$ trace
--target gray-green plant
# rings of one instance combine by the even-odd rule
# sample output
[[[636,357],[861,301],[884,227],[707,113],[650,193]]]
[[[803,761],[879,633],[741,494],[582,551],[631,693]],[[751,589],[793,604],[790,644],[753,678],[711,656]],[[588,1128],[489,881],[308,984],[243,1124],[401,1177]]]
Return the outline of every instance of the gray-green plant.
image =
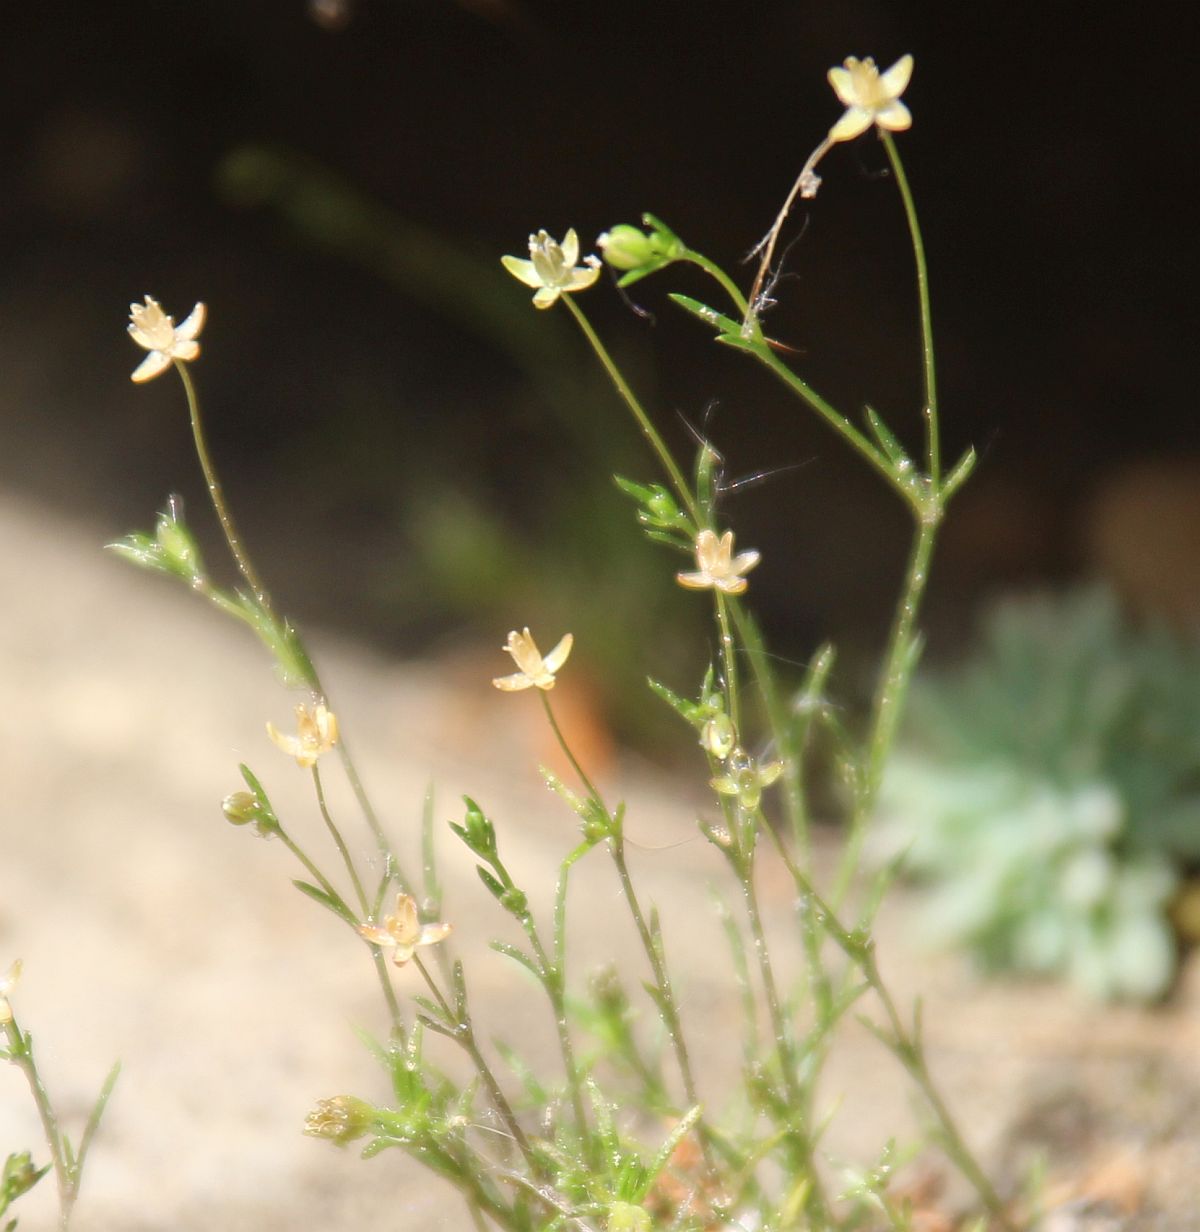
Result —
[[[891,760],[885,782],[879,841],[894,852],[904,848],[907,869],[932,884],[924,925],[930,935],[968,947],[985,967],[1063,976],[1095,998],[1155,999],[1166,992],[1175,974],[1176,946],[1167,911],[1181,876],[1200,862],[1200,646],[1160,628],[1139,629],[1123,616],[1111,590],[1095,587],[1057,596],[1039,595],[1003,600],[986,616],[978,646],[959,667],[917,679],[906,747]]]
[[[199,304],[179,329],[153,300],[133,306],[130,333],[146,351],[136,381],[174,368],[181,380],[207,489],[242,581],[232,590],[213,583],[177,502],[169,503],[152,534],[133,534],[113,548],[131,562],[175,578],[253,631],[269,651],[283,682],[303,695],[296,735],[271,735],[309,774],[334,861],[302,848],[272,804],[261,773],[242,765],[243,786],[223,801],[227,820],[280,843],[303,870],[296,887],[359,937],[379,985],[384,1015],[380,1037],[368,1041],[391,1083],[388,1095],[337,1096],[319,1101],[305,1130],[340,1145],[361,1141],[365,1157],[403,1150],[460,1190],[475,1228],[620,1231],[911,1228],[912,1212],[890,1188],[898,1147],[853,1172],[840,1192],[825,1154],[818,1088],[833,1038],[856,1013],[906,1070],[929,1110],[934,1138],[978,1194],[982,1226],[1014,1228],[1013,1217],[972,1153],[929,1073],[919,1013],[902,1014],[881,975],[872,928],[887,879],[860,877],[861,853],[921,643],[917,622],[936,539],[950,498],[972,469],[974,453],[943,466],[928,273],[915,206],[893,134],[911,123],[900,97],[912,67],[906,56],[884,74],[854,58],[829,74],[846,111],[814,151],[766,238],[750,291],[657,218],[612,227],[596,242],[624,285],[689,264],[711,277],[716,306],[682,294],[671,299],[719,341],[770,373],[878,475],[912,517],[912,546],[864,733],[850,729],[831,695],[835,654],[830,642],[813,655],[798,689],[782,685],[745,595],[758,552],[736,553],[718,497],[716,446],[704,440],[690,466],[675,456],[578,301],[597,281],[600,261],[580,256],[573,230],[559,243],[542,230],[530,238],[529,258],[505,258],[505,268],[534,289],[536,307],[568,312],[645,442],[657,473],[617,480],[650,540],[679,557],[678,581],[710,601],[718,653],[687,683],[652,681],[650,687],[695,733],[711,801],[698,829],[710,846],[715,911],[730,941],[730,986],[741,992],[740,1084],[725,1093],[704,1090],[690,1047],[703,1024],[686,1013],[657,907],[643,893],[626,829],[626,807],[603,794],[557,724],[550,691],[572,647],[568,636],[543,658],[528,630],[510,633],[508,647],[519,671],[493,682],[508,691],[534,691],[577,781],[545,776],[578,823],[552,886],[522,885],[506,857],[505,825],[471,799],[452,831],[474,857],[482,888],[519,939],[493,945],[539,987],[557,1046],[553,1058],[522,1057],[472,989],[466,957],[453,954],[435,865],[432,810],[423,817],[419,880],[379,821],[314,662],[253,564],[228,508],[206,440],[192,364],[205,311]],[[772,258],[794,197],[816,194],[815,164],[835,143],[868,131],[878,134],[908,227],[915,260],[924,441],[911,453],[875,410],[848,416],[814,389],[766,327],[778,274]],[[577,971],[566,941],[575,866],[606,858],[641,950],[590,974]],[[848,839],[837,874],[819,886],[814,869],[803,755],[818,728],[833,740],[852,809]],[[765,925],[760,882],[765,861],[777,862],[794,888],[794,946],[781,946]],[[335,749],[363,816],[353,823],[333,816],[322,779]],[[348,824],[365,825],[378,849],[371,876],[343,834]],[[767,801],[778,791],[781,821],[767,817]],[[666,1044],[661,1055],[651,1046],[656,1021]]]

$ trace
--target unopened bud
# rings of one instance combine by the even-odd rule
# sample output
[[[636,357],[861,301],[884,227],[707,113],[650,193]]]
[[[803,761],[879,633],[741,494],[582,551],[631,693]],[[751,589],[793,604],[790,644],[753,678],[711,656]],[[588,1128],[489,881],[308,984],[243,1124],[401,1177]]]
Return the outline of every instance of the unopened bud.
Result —
[[[375,1124],[376,1111],[371,1105],[355,1097],[339,1096],[331,1099],[320,1100],[314,1110],[306,1116],[304,1134],[329,1140],[337,1145],[342,1146],[371,1132]]]
[[[257,798],[250,791],[238,791],[226,796],[222,803],[222,810],[227,820],[232,824],[240,826],[254,822],[259,818],[261,810]]]
[[[600,235],[597,240],[597,246],[602,252],[606,263],[619,270],[632,270],[647,265],[659,255],[652,238],[634,226],[621,224]]]

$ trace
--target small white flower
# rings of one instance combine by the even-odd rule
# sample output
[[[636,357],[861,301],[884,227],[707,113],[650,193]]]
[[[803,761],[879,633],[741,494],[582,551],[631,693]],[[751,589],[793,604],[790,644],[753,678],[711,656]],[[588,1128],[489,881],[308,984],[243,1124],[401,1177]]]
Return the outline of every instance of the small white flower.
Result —
[[[912,125],[911,113],[900,98],[908,84],[913,70],[913,57],[906,54],[881,75],[872,58],[859,59],[849,56],[842,67],[830,68],[828,79],[839,99],[848,109],[830,130],[829,139],[834,142],[852,140],[873,125],[892,131],[904,131]]]
[[[744,576],[760,562],[760,553],[752,550],[733,556],[733,531],[727,531],[719,538],[712,529],[703,529],[697,537],[695,547],[698,572],[682,572],[677,575],[677,581],[686,588],[695,589],[714,588],[730,595],[742,594],[747,588],[748,584]]]
[[[576,232],[572,227],[566,234],[561,245],[544,230],[529,237],[530,260],[509,256],[501,257],[502,263],[507,271],[526,285],[537,289],[533,299],[535,306],[542,309],[551,307],[562,293],[582,290],[592,286],[599,276],[600,261],[594,256],[586,257],[583,265],[578,267],[579,244]]]
[[[0,981],[0,1026],[10,1023],[14,1017],[8,998],[18,982],[23,964],[18,960],[13,962],[8,971]]]
[[[296,706],[297,736],[286,735],[278,731],[272,723],[266,723],[267,735],[280,750],[296,759],[298,765],[303,768],[312,768],[321,755],[331,750],[338,740],[338,725],[336,715],[328,710],[324,703],[320,701],[310,713],[303,705]]]
[[[197,303],[186,319],[177,328],[172,317],[164,313],[159,303],[147,294],[144,305],[131,304],[128,331],[134,342],[150,352],[132,374],[131,379],[137,383],[145,382],[164,372],[174,360],[193,361],[200,354],[200,346],[195,340],[201,331],[206,320],[206,309],[204,303]]]
[[[411,960],[417,948],[438,943],[452,931],[451,924],[443,923],[421,925],[416,901],[408,894],[397,894],[395,913],[385,917],[382,925],[362,925],[357,928],[360,935],[374,944],[393,949],[393,963],[397,966],[403,966]]]
[[[555,673],[562,667],[569,655],[573,644],[573,635],[568,632],[543,659],[527,626],[522,632],[511,631],[503,648],[511,655],[520,670],[514,674],[493,679],[493,686],[504,691],[516,691],[534,687],[544,690],[553,689],[555,682]]]

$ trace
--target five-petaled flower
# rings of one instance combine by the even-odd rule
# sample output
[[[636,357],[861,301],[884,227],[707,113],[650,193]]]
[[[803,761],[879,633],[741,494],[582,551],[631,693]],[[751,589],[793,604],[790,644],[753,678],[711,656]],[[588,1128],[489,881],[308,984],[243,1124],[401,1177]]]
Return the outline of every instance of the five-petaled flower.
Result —
[[[382,925],[365,924],[358,927],[359,934],[373,944],[393,949],[392,962],[401,968],[412,959],[417,948],[435,944],[443,940],[453,929],[449,923],[421,924],[416,902],[409,894],[397,894],[395,911],[384,919]]]
[[[719,538],[712,529],[703,529],[697,537],[695,547],[697,572],[680,572],[677,577],[679,584],[691,589],[713,588],[731,595],[742,594],[746,589],[748,584],[744,576],[760,562],[760,553],[752,550],[733,556],[733,531],[727,531]]]
[[[13,1014],[8,998],[18,981],[20,976],[22,965],[21,960],[13,962],[5,976],[0,979],[0,1026],[12,1022]]]
[[[504,691],[516,691],[534,687],[544,690],[552,689],[555,684],[555,673],[562,667],[569,655],[573,644],[573,634],[567,633],[543,659],[527,627],[521,632],[511,631],[503,648],[510,654],[520,670],[514,674],[493,679],[493,686]]]
[[[297,732],[295,736],[282,734],[269,721],[266,725],[268,736],[280,750],[296,759],[298,765],[305,769],[313,767],[321,755],[331,750],[338,740],[338,726],[336,715],[328,710],[323,702],[318,702],[311,712],[303,705],[296,706]]]
[[[849,56],[842,67],[830,68],[828,79],[839,99],[848,108],[830,130],[829,139],[835,142],[852,140],[873,125],[892,131],[903,131],[911,126],[912,118],[907,106],[899,100],[910,80],[914,59],[907,53],[881,75],[872,58],[859,59]]]
[[[206,316],[206,309],[204,303],[197,303],[191,312],[179,326],[175,326],[173,317],[165,313],[158,302],[147,294],[144,305],[131,304],[128,331],[134,342],[150,352],[132,374],[131,379],[137,383],[145,382],[164,372],[175,360],[188,361],[196,359],[200,352],[200,346],[195,340],[203,328]]]
[[[507,271],[526,285],[537,289],[533,299],[534,306],[543,309],[551,307],[562,293],[579,291],[591,286],[598,279],[600,263],[595,256],[586,257],[582,266],[576,265],[579,255],[579,242],[574,228],[568,230],[560,246],[544,229],[529,237],[529,260],[508,256],[501,257],[502,263]]]

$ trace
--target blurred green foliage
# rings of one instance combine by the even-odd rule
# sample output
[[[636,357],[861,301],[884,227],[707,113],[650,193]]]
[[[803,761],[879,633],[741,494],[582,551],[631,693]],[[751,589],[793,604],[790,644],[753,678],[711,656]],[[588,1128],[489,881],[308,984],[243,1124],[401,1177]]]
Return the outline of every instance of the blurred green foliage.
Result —
[[[1004,600],[988,614],[974,655],[956,670],[923,676],[914,686],[907,748],[889,768],[884,787],[881,839],[889,853],[906,852],[905,867],[932,885],[923,925],[933,937],[968,946],[986,968],[1061,975],[1093,997],[1149,1000],[1165,994],[1174,976],[1177,948],[1167,912],[1180,881],[1200,866],[1200,648],[1161,629],[1138,630],[1124,619],[1111,592],[1097,587],[1059,596]]]

